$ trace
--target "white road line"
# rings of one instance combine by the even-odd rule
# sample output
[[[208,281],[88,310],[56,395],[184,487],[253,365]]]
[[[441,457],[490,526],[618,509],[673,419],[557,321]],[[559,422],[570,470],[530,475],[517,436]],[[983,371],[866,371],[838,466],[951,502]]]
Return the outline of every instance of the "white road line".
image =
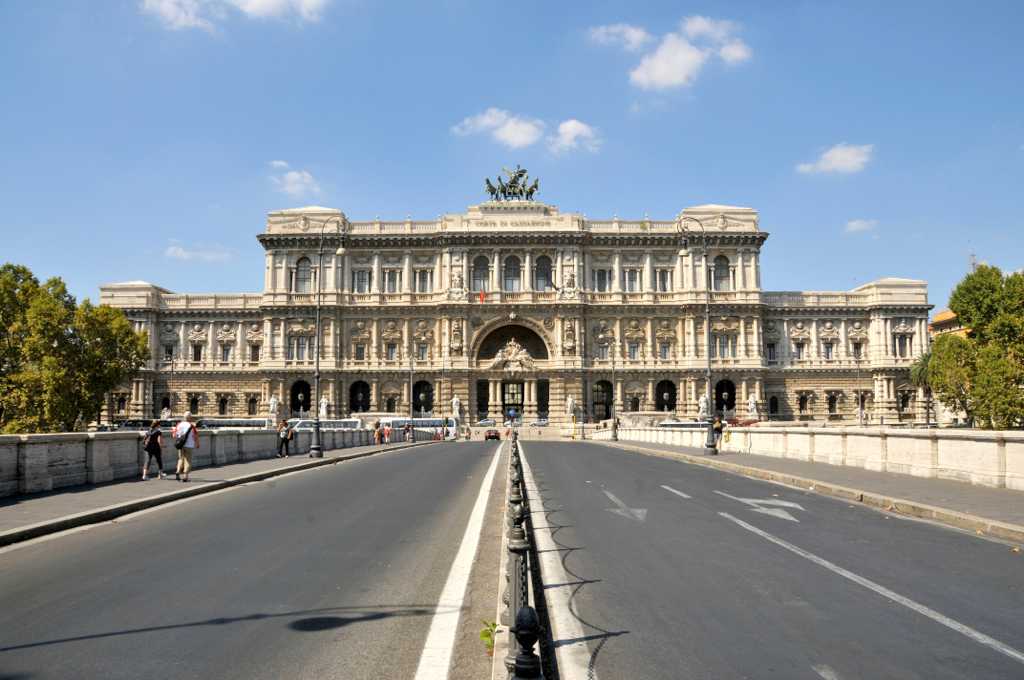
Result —
[[[437,607],[430,626],[415,676],[415,680],[445,680],[448,676],[458,623],[468,582],[477,550],[490,491],[502,448],[498,445],[482,484],[444,587],[438,600]]]
[[[822,664],[811,667],[819,676],[825,680],[840,680],[840,676],[830,667],[827,665]]]
[[[864,577],[858,575],[768,533],[727,513],[719,512],[718,514],[771,542],[870,590],[875,592],[983,645],[995,650],[1024,665],[1024,653],[978,631],[954,620],[930,608],[886,588]]]
[[[685,499],[691,499],[691,496],[666,485],[661,485],[661,489],[662,488]]]
[[[575,589],[571,587],[554,587],[546,590],[549,621],[557,660],[559,675],[563,680],[597,680],[597,675],[590,667],[591,656],[581,624],[571,611],[570,597]],[[542,579],[545,584],[565,584],[578,581],[566,572],[561,563],[561,553],[551,534],[552,530],[533,527]],[[526,457],[522,441],[520,441],[521,462],[533,512],[541,509],[540,496]]]

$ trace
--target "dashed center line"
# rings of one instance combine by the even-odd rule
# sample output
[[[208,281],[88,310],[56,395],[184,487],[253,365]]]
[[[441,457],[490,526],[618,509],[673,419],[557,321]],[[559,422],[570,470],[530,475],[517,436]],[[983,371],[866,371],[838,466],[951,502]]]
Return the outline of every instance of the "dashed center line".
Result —
[[[676,495],[685,499],[691,499],[692,497],[685,493],[666,485],[661,485],[661,489],[662,488]]]

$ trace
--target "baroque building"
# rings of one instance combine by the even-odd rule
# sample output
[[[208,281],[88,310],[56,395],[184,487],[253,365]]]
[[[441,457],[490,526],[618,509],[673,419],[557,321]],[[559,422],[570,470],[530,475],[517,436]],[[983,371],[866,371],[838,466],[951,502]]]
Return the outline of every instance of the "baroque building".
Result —
[[[175,294],[149,282],[114,283],[101,288],[101,302],[121,308],[150,339],[152,358],[132,384],[108,397],[108,418],[151,417],[168,407],[177,416],[187,409],[202,415],[263,416],[272,395],[291,412],[309,409],[313,396],[317,298],[321,303],[321,390],[331,417],[382,413],[451,415],[453,397],[458,397],[463,423],[487,416],[499,420],[514,407],[527,422],[546,417],[553,424],[607,418],[612,411],[625,418],[697,417],[709,356],[715,409],[742,419],[887,422],[924,419],[923,397],[909,383],[909,364],[927,348],[928,289],[923,281],[885,277],[845,292],[779,292],[762,290],[760,259],[767,237],[753,209],[707,204],[685,209],[673,220],[593,220],[532,200],[494,200],[428,221],[351,221],[338,209],[311,207],[271,212],[258,239],[266,251],[262,293]]]

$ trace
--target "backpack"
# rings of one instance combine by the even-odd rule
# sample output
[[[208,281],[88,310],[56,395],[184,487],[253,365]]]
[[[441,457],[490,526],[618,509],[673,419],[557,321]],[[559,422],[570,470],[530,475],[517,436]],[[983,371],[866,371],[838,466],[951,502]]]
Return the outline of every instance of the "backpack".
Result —
[[[189,428],[180,434],[176,435],[174,442],[175,449],[183,449],[188,441],[189,436],[194,428],[193,424],[189,424]]]

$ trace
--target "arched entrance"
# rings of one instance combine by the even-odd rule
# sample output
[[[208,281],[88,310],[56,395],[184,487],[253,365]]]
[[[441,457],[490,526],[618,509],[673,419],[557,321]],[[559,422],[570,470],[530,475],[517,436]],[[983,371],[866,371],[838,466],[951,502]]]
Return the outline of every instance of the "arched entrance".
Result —
[[[349,391],[349,398],[350,412],[353,413],[365,412],[369,410],[370,402],[370,386],[364,381],[356,381],[351,384]]]
[[[606,380],[601,380],[594,383],[592,390],[592,396],[593,412],[595,420],[605,420],[611,417],[612,393],[612,386],[610,382]]]
[[[483,361],[495,359],[499,351],[503,349],[510,341],[515,340],[529,355],[533,360],[546,360],[549,356],[546,344],[542,337],[535,331],[523,325],[509,324],[495,329],[486,335],[480,345],[477,355],[478,361]]]
[[[724,379],[717,382],[715,388],[715,408],[717,412],[730,411],[734,410],[736,401],[735,385],[731,380]]]
[[[674,411],[676,408],[676,402],[677,396],[675,383],[669,380],[663,380],[657,384],[655,393],[656,397],[656,409],[659,411]]]
[[[422,380],[415,383],[413,387],[413,403],[414,417],[421,417],[430,413],[433,409],[433,403],[434,397],[432,384],[428,381]]]
[[[290,408],[293,413],[308,413],[311,403],[311,389],[309,383],[303,380],[299,380],[292,384],[290,395]]]

